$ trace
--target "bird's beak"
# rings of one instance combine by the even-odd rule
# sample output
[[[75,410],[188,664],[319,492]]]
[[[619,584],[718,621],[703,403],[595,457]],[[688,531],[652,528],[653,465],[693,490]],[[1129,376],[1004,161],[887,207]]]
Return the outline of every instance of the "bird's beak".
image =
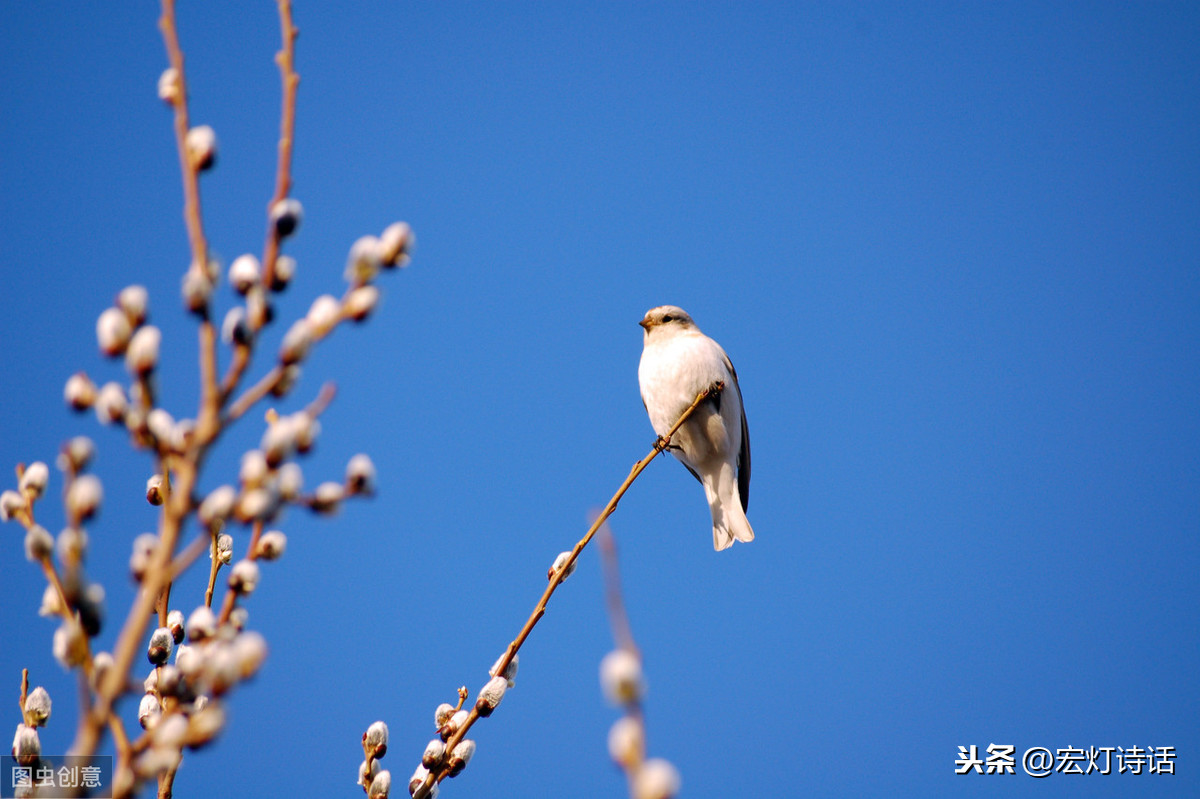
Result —
[[[650,320],[644,319],[640,321],[639,320],[638,324],[648,331],[651,326]]]

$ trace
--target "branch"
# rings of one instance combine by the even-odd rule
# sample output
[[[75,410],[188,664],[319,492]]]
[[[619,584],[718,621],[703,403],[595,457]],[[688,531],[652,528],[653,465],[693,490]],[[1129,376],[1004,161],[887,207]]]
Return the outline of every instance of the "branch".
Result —
[[[294,68],[294,44],[298,32],[293,23],[290,0],[278,0],[282,45],[276,56],[282,82],[282,101],[276,184],[274,194],[268,205],[268,216],[276,203],[283,200],[289,195],[291,187],[291,176],[290,172],[294,131],[295,106],[299,77]],[[269,287],[273,282],[275,263],[278,254],[280,238],[275,225],[269,224],[262,262],[264,273],[263,285]]]
[[[725,384],[717,382],[697,395],[666,434],[657,439],[651,451],[633,466],[630,473],[585,534],[576,544],[565,561],[551,573],[549,584],[516,638],[510,643],[503,657],[497,662],[492,671],[496,675],[503,675],[539,620],[543,617],[550,598],[572,569],[578,557],[604,523],[615,510],[620,500],[631,485],[652,460],[668,448],[672,438],[703,401],[723,390]],[[435,770],[431,770],[413,794],[414,799],[427,799],[434,785],[449,776],[449,765],[444,765]],[[463,723],[445,743],[445,751],[450,752],[463,740],[466,734],[480,716],[478,709],[473,708]]]

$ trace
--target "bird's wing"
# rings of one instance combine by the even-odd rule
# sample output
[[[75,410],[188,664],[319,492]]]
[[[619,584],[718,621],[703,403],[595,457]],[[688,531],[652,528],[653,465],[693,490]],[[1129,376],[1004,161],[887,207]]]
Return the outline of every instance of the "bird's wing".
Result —
[[[738,487],[743,511],[748,510],[748,500],[751,471],[751,454],[749,437],[744,405],[737,378],[736,371],[727,355],[725,355],[725,363],[733,379],[733,387],[737,394],[741,411],[741,448],[738,454]]]

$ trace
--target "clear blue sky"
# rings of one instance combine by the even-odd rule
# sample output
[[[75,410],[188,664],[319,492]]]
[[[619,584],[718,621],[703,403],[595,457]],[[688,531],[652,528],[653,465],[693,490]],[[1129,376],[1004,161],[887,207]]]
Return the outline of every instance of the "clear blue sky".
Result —
[[[702,490],[677,462],[654,462],[614,515],[632,624],[647,661],[649,749],[680,767],[686,796],[1197,796],[1200,767],[1200,12],[1194,4],[561,4],[357,3],[341,8],[301,2],[295,191],[307,216],[289,250],[300,269],[278,312],[289,322],[320,292],[340,292],[345,251],[355,238],[406,218],[421,239],[412,268],[384,280],[385,304],[365,328],[340,330],[316,352],[283,412],[298,408],[329,378],[341,388],[305,470],[309,485],[338,476],[350,454],[371,452],[382,490],[329,521],[291,512],[285,559],[266,566],[249,618],[273,648],[260,678],[234,695],[224,739],[185,760],[176,795],[355,795],[360,733],[377,718],[392,728],[386,764],[403,783],[432,731],[432,710],[464,683],[474,691],[536,601],[555,553],[568,548],[654,439],[635,382],[644,310],[679,303],[726,348],[739,372],[753,444],[752,545],[714,554]],[[155,524],[141,492],[151,464],[117,433],[62,407],[62,382],[79,368],[104,381],[122,373],[95,353],[94,319],[125,284],[143,282],[164,335],[164,403],[178,418],[194,412],[196,338],[177,296],[188,257],[170,118],[154,94],[165,61],[153,5],[41,2],[6,6],[0,31],[0,332],[0,466],[46,459],[72,434],[93,435],[109,501],[91,531],[90,575],[108,588],[108,646],[133,593],[125,570],[132,538]],[[600,698],[596,665],[611,645],[596,553],[589,551],[527,644],[516,689],[475,731],[480,751],[444,796],[620,796],[625,785],[603,750],[614,712]],[[211,246],[226,259],[260,249],[279,120],[274,3],[182,3],[180,20],[197,122],[216,127],[221,162],[202,182]],[[0,696],[15,697],[23,665],[57,702],[43,748],[60,752],[73,737],[74,681],[49,656],[53,624],[35,615],[43,584],[13,524],[0,530]],[[954,776],[958,745],[1177,747],[1176,775]],[[239,453],[259,440],[257,412],[214,452],[203,488],[233,480]],[[182,579],[173,595],[185,611],[202,601],[202,574]],[[62,512],[50,501],[40,518],[57,532]],[[19,721],[6,698],[0,724]]]

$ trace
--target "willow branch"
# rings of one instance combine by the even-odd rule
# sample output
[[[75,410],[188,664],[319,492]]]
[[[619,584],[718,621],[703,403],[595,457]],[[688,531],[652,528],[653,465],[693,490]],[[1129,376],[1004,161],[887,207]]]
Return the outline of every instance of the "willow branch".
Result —
[[[493,673],[499,675],[504,674],[525,641],[545,613],[548,602],[571,569],[582,551],[613,512],[627,490],[652,460],[667,449],[673,436],[703,402],[723,390],[725,386],[722,382],[717,382],[697,395],[666,434],[657,439],[651,451],[631,468],[631,472],[594,521],[586,533],[577,543],[564,563],[551,574],[549,583],[534,609],[515,639],[510,643],[504,655],[494,667]],[[448,776],[448,765],[430,772],[414,794],[414,799],[426,799],[433,785]],[[466,735],[480,715],[477,709],[473,708],[462,725],[446,742],[446,751],[450,752]]]
[[[291,163],[294,133],[295,107],[299,78],[294,68],[294,44],[298,32],[293,23],[290,0],[278,0],[282,44],[276,58],[280,73],[282,88],[282,100],[275,193],[268,204],[268,215],[276,203],[286,198],[291,190]],[[279,249],[279,235],[274,224],[269,224],[262,262],[264,273],[263,285],[268,288],[273,282],[275,263]]]

